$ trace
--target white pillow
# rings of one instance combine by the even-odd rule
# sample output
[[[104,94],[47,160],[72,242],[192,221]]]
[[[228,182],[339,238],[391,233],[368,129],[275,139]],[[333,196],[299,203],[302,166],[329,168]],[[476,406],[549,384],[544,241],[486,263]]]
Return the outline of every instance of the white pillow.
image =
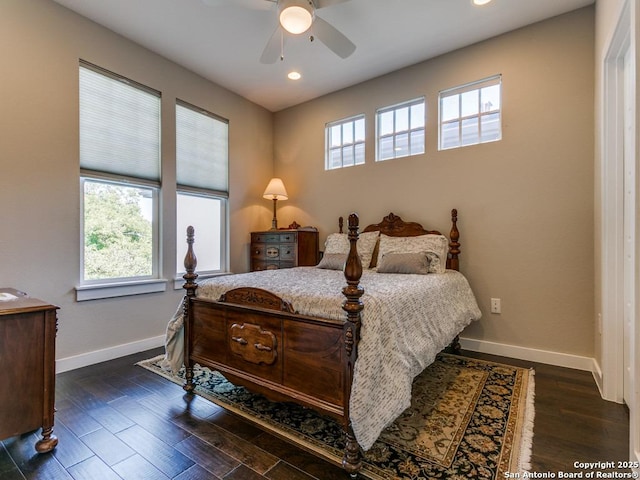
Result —
[[[363,268],[368,269],[370,266],[374,251],[379,235],[379,231],[360,233],[357,243],[357,250],[360,257]],[[343,233],[331,233],[327,238],[325,242],[325,247],[324,254],[348,254],[350,249],[350,245],[347,234]]]
[[[384,255],[388,253],[407,253],[432,252],[437,255],[439,261],[431,263],[432,273],[444,273],[446,269],[446,264],[448,252],[448,241],[446,237],[442,235],[435,235],[429,234],[410,237],[394,237],[380,234],[380,240],[377,263],[379,264]]]

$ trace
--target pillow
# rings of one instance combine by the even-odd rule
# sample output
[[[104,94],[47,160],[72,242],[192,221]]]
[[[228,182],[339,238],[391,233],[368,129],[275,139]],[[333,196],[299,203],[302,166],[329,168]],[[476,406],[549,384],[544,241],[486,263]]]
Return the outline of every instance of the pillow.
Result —
[[[418,274],[426,274],[430,273],[430,267],[431,261],[429,255],[433,255],[435,259],[435,254],[424,252],[417,252],[415,253],[387,253],[381,259],[377,269],[378,273]]]
[[[404,253],[433,252],[438,258],[437,262],[432,262],[430,268],[432,273],[444,273],[446,269],[446,263],[448,252],[448,241],[445,236],[429,234],[419,236],[407,237],[394,237],[380,234],[380,240],[378,258],[378,264],[387,253]]]
[[[364,269],[370,268],[373,252],[379,236],[379,231],[360,233],[357,243],[357,249]],[[350,245],[347,234],[343,233],[331,233],[325,242],[325,247],[324,254],[348,254],[350,249]]]
[[[335,270],[343,270],[348,256],[348,254],[336,253],[325,253],[322,258],[320,262],[318,263],[317,268]]]

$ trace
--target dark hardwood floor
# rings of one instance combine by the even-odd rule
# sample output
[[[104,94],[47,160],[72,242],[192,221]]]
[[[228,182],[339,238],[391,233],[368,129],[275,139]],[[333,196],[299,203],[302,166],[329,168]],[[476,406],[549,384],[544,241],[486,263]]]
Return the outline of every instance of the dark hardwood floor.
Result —
[[[194,398],[187,410],[181,387],[133,364],[161,353],[161,348],[57,375],[55,432],[60,442],[57,448],[50,454],[35,454],[36,432],[4,440],[0,445],[0,479],[87,480],[137,479],[152,480],[160,479],[193,480],[209,479],[244,480],[270,479],[275,480],[343,480],[348,477],[339,467],[324,461],[265,432],[199,397]],[[612,461],[628,459],[628,412],[626,407],[601,400],[591,373],[466,352],[470,356],[535,368],[535,417],[532,470],[539,472],[573,471],[573,461]]]

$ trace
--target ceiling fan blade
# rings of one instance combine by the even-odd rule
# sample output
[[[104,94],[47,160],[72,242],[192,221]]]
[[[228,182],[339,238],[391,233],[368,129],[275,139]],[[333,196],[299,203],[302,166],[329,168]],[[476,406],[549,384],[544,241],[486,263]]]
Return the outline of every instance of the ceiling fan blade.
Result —
[[[260,58],[260,62],[264,64],[272,64],[276,62],[280,57],[282,53],[282,49],[284,41],[284,36],[282,32],[282,28],[278,26],[268,41],[264,49]]]
[[[331,50],[343,59],[348,57],[355,51],[356,47],[349,39],[334,27],[324,20],[316,15],[313,24],[313,32],[315,36]]]
[[[326,7],[343,3],[344,3],[350,0],[315,0],[315,4],[317,9],[325,8]]]

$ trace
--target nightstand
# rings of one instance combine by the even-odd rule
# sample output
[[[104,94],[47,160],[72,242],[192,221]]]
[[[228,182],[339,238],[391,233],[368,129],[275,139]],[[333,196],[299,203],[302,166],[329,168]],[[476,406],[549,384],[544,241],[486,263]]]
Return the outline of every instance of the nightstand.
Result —
[[[42,428],[42,437],[34,446],[39,453],[49,452],[57,445],[58,439],[52,434],[54,421],[55,377],[55,341],[57,326],[56,306],[31,297],[24,293],[11,288],[0,288],[0,386],[0,440]]]
[[[251,233],[251,271],[271,269],[289,268],[299,266],[315,266],[319,260],[319,239],[317,229],[300,229],[271,230]]]

